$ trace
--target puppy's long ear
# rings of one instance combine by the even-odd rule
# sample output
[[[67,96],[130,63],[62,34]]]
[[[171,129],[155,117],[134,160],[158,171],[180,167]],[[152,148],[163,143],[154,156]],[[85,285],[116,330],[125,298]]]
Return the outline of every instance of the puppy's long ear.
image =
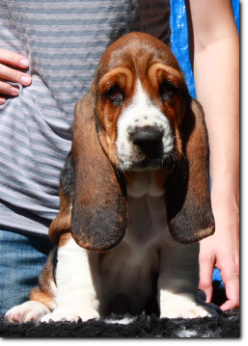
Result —
[[[93,86],[85,98],[78,102],[76,106],[73,132],[72,159],[74,171],[74,185],[72,207],[72,213],[71,232],[74,239],[79,245],[89,250],[99,252],[107,250],[113,247],[119,243],[125,234],[127,214],[126,205],[126,200],[122,189],[117,178],[116,172],[114,168],[111,164],[101,146],[96,129],[95,112],[95,95]]]
[[[214,233],[214,220],[211,208],[209,186],[208,144],[207,135],[204,119],[204,115],[201,105],[196,101],[191,99],[186,111],[180,130],[182,142],[182,150],[184,154],[183,163],[172,171],[169,176],[166,183],[166,199],[168,224],[172,237],[180,243],[190,244],[198,241]]]

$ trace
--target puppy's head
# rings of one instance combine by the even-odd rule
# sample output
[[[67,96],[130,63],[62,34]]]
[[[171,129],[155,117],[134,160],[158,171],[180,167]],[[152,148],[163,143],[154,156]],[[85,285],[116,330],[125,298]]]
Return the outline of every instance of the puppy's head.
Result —
[[[168,47],[160,41],[148,35],[139,33],[132,33],[115,42],[105,53],[100,62],[96,77],[96,116],[98,127],[99,138],[111,162],[122,171],[156,169],[167,166],[171,155],[175,152],[180,155],[181,149],[180,125],[182,121],[189,96],[182,72],[175,58]]]

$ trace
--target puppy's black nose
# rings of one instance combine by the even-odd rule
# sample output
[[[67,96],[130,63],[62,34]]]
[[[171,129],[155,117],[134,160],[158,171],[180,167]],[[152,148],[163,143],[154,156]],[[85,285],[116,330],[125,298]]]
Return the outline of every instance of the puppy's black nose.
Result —
[[[153,156],[154,155],[159,154],[162,149],[162,145],[163,131],[156,127],[150,126],[147,126],[143,127],[137,127],[130,135],[132,142],[140,148],[145,154],[149,155],[149,154]]]

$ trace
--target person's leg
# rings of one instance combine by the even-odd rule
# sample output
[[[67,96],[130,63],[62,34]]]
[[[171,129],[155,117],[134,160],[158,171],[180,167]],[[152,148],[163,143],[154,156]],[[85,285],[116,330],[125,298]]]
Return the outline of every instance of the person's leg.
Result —
[[[30,290],[34,287],[38,285],[38,277],[42,268],[46,261],[48,255],[53,246],[50,240],[39,236],[25,235],[0,229],[0,290],[1,294],[0,305],[0,315],[6,314],[7,310],[28,300]]]

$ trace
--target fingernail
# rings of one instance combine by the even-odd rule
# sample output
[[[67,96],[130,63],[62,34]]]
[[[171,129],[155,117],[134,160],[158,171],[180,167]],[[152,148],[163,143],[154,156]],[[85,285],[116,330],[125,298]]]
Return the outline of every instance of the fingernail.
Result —
[[[12,96],[16,96],[19,95],[19,88],[13,87],[11,87],[10,91]]]
[[[29,61],[25,59],[21,59],[20,62],[19,61],[21,67],[26,68],[29,66]]]
[[[27,75],[23,76],[22,75],[21,80],[24,85],[29,85],[31,82],[31,77]]]
[[[6,99],[0,97],[0,105],[3,105],[6,101]]]

